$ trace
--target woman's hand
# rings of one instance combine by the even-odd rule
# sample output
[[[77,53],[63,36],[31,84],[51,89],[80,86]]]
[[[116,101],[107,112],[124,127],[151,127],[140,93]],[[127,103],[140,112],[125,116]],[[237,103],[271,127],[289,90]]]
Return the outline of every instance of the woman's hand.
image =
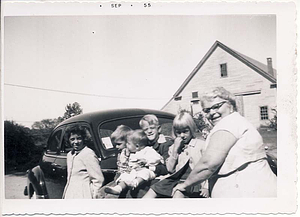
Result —
[[[202,188],[200,191],[200,196],[207,198],[209,197],[209,190],[205,188]]]
[[[173,197],[176,191],[185,192],[186,191],[186,187],[188,187],[183,183],[181,183],[177,185],[173,188],[172,195]]]

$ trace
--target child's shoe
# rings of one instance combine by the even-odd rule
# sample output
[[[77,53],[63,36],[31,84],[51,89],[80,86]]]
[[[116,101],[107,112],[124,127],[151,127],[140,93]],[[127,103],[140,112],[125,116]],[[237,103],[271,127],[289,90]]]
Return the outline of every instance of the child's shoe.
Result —
[[[111,187],[107,187],[104,189],[105,193],[116,195],[119,195],[122,191],[122,187],[118,185],[117,186]]]

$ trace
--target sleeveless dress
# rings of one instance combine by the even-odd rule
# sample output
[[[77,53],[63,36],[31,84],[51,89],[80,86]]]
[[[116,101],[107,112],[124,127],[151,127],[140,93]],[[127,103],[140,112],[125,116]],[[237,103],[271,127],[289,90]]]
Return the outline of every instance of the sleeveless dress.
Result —
[[[245,197],[249,198],[254,197],[276,197],[277,187],[277,177],[272,171],[266,159],[266,154],[264,149],[262,137],[252,124],[238,113],[235,112],[223,118],[211,131],[206,141],[206,145],[208,145],[211,137],[216,131],[227,131],[236,137],[237,141],[230,150],[224,162],[216,174],[210,178],[211,197],[219,198],[220,197],[232,198],[239,197]]]

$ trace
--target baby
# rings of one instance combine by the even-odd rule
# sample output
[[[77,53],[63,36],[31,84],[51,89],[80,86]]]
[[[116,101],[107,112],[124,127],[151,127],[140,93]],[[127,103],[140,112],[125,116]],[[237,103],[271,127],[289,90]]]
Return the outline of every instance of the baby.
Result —
[[[157,166],[156,165],[163,162],[162,156],[157,153],[152,147],[147,146],[148,142],[148,139],[145,133],[141,130],[136,130],[131,132],[127,135],[127,148],[130,152],[129,161],[129,170],[131,171],[121,173],[120,177],[116,181],[117,185],[113,187],[106,187],[105,192],[109,194],[119,195],[122,191],[128,188],[135,188],[137,187],[146,181],[152,180],[157,176],[151,169],[150,171],[149,167]]]

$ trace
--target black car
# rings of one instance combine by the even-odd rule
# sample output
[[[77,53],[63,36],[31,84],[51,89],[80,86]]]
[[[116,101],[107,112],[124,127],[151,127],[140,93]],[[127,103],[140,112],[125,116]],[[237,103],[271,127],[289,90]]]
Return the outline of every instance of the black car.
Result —
[[[172,123],[175,116],[169,113],[156,110],[142,109],[120,109],[118,110],[114,110],[102,111],[91,113],[82,114],[68,119],[59,124],[52,132],[48,140],[47,147],[38,166],[28,170],[28,181],[24,192],[29,198],[46,199],[58,199],[62,198],[63,191],[67,180],[67,165],[66,161],[67,153],[72,149],[69,144],[65,134],[67,128],[75,125],[79,125],[86,129],[88,133],[86,144],[92,149],[94,150],[100,161],[100,165],[105,178],[104,185],[113,180],[114,177],[117,170],[117,150],[112,143],[110,139],[110,136],[115,129],[120,125],[126,125],[133,129],[138,129],[140,119],[147,114],[153,114],[158,117],[161,127],[162,133],[167,136],[171,136]]]

